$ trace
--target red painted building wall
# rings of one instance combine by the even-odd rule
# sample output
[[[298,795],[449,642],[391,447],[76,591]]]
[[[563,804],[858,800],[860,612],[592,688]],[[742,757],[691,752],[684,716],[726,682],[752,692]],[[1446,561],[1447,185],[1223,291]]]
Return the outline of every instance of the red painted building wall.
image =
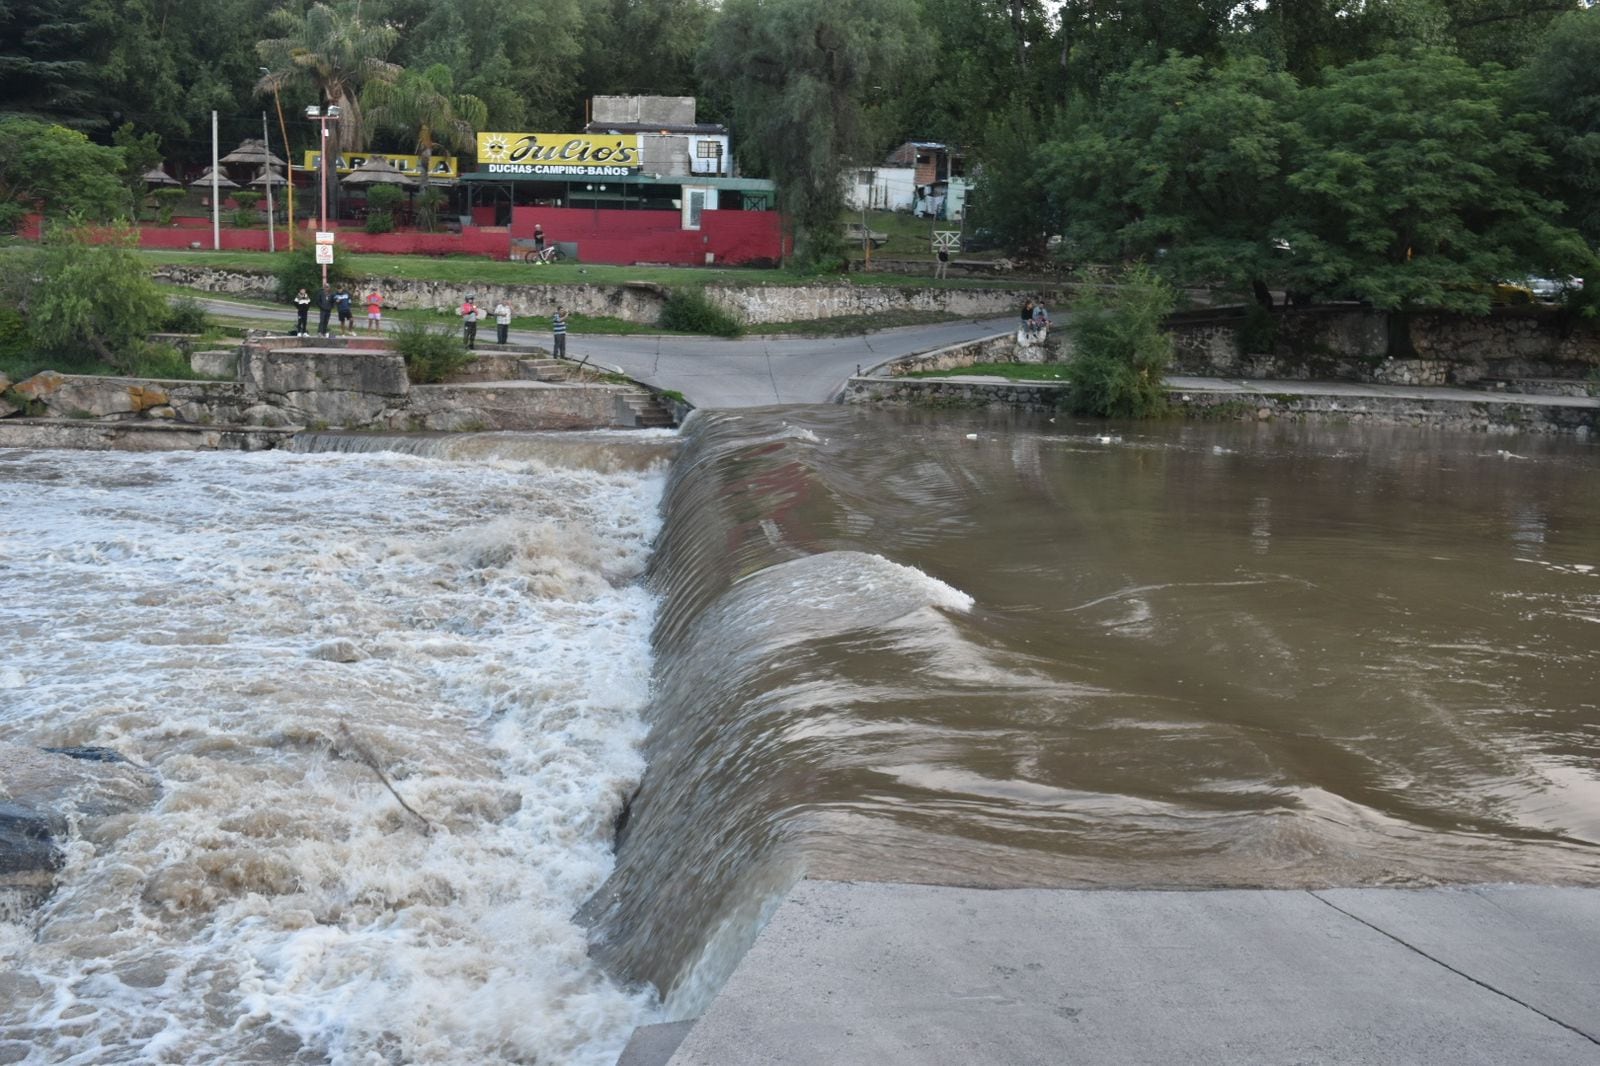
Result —
[[[776,263],[784,254],[781,215],[772,211],[710,210],[703,212],[701,230],[682,230],[679,211],[527,207],[514,207],[510,235],[515,238],[531,238],[535,222],[543,226],[547,243],[576,242],[581,262],[617,264],[656,263],[679,265],[706,265],[708,252],[716,265],[736,265],[764,259]]]

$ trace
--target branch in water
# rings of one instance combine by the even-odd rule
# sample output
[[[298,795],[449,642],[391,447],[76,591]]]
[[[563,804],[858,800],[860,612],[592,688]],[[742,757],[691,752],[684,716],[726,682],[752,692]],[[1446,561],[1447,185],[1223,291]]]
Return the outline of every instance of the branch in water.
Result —
[[[339,735],[358,760],[362,762],[371,769],[399,803],[402,808],[420,821],[425,835],[430,835],[433,829],[432,824],[409,805],[398,793],[381,767],[375,754],[364,744],[356,738],[345,722],[341,721],[339,725]]]

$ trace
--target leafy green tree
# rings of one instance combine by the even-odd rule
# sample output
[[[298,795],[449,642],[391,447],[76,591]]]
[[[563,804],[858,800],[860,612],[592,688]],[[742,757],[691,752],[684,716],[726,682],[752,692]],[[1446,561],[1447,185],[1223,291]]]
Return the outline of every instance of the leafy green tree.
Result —
[[[583,77],[589,92],[600,94],[692,95],[696,92],[695,57],[717,8],[706,0],[593,0],[585,9],[585,43]]]
[[[1066,126],[1065,135],[1045,142],[1037,154],[1041,179],[1057,203],[1068,204],[1066,235],[1075,255],[1096,260],[1151,259],[1160,254],[1164,268],[1184,279],[1247,287],[1275,271],[1275,224],[1286,198],[1286,161],[1293,133],[1292,112],[1297,86],[1290,75],[1271,72],[1263,59],[1248,57],[1216,67],[1198,58],[1173,55],[1162,63],[1137,66],[1109,83],[1103,99]]]
[[[503,130],[569,130],[581,113],[580,98],[588,91],[599,91],[584,79],[582,65],[587,41],[605,33],[597,20],[604,7],[598,0],[455,0],[447,5],[430,0],[392,0],[386,17],[402,34],[396,57],[408,67],[423,69],[441,63],[451,70],[455,91],[477,97],[488,107],[487,128]]]
[[[1036,257],[1044,252],[1046,239],[1054,227],[1055,217],[1039,163],[1041,139],[1040,125],[1027,108],[1018,106],[1003,109],[991,118],[974,159],[977,186],[968,205],[966,219],[974,229],[988,231],[1008,252]]]
[[[1144,264],[1136,264],[1119,275],[1080,287],[1073,301],[1068,329],[1073,351],[1065,373],[1070,384],[1070,404],[1076,413],[1117,418],[1144,418],[1161,413],[1167,407],[1162,375],[1172,360],[1173,342],[1163,325],[1175,306],[1175,294],[1166,281]]]
[[[37,209],[49,217],[77,212],[94,219],[109,219],[126,210],[128,202],[126,191],[117,178],[124,164],[121,150],[95,145],[81,132],[32,119],[16,117],[0,119],[0,231],[12,232],[26,214]]]
[[[726,0],[713,24],[700,58],[701,76],[728,92],[742,140],[737,150],[754,172],[770,174],[779,186],[780,205],[796,225],[796,258],[803,264],[827,265],[838,261],[842,241],[837,223],[843,204],[842,169],[866,147],[862,134],[871,121],[867,101],[874,86],[892,82],[909,56],[909,43],[916,24],[916,9],[910,0]]]
[[[1298,123],[1301,133],[1287,181],[1294,198],[1281,235],[1290,243],[1289,270],[1304,290],[1359,297],[1382,309],[1440,308],[1479,313],[1488,310],[1492,280],[1537,273],[1582,274],[1593,258],[1577,232],[1559,223],[1559,206],[1538,191],[1549,161],[1532,132],[1536,119],[1509,106],[1510,77],[1497,68],[1474,68],[1452,54],[1425,50],[1406,57],[1387,56],[1328,72],[1322,85],[1304,90],[1299,96]]]
[[[150,269],[137,254],[138,233],[132,229],[93,230],[79,226],[53,228],[39,258],[40,279],[28,298],[29,335],[44,350],[64,354],[87,348],[107,364],[120,369],[131,369],[142,356],[147,334],[159,327],[166,313],[166,301],[152,279]]]
[[[1600,246],[1600,75],[1600,6],[1566,14],[1552,23],[1520,76],[1524,97],[1548,116],[1545,139],[1556,162],[1553,174],[1553,192],[1565,203],[1565,219],[1585,236],[1592,246]]]

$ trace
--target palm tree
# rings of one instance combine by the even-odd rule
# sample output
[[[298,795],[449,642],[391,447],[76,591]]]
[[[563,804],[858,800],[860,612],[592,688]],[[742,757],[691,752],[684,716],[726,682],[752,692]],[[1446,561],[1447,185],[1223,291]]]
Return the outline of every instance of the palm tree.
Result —
[[[430,231],[436,227],[440,197],[438,190],[430,188],[432,158],[436,151],[466,151],[474,146],[476,134],[488,121],[486,104],[475,95],[454,93],[453,77],[448,66],[437,64],[420,73],[407,70],[391,81],[373,81],[368,83],[363,93],[367,119],[375,127],[393,127],[415,132],[415,145],[422,177],[422,191],[418,201],[417,222]]]
[[[393,80],[374,80],[366,85],[363,94],[367,120],[374,127],[393,127],[415,132],[415,143],[425,183],[429,177],[432,157],[436,151],[466,151],[474,146],[476,133],[487,121],[487,105],[475,95],[455,93],[451,71],[444,64],[436,64],[420,73],[404,69]]]
[[[362,21],[360,0],[347,0],[336,5],[314,2],[301,16],[283,8],[273,13],[268,24],[283,35],[258,41],[255,49],[268,72],[256,83],[256,92],[263,95],[295,85],[315,91],[323,107],[338,106],[341,115],[334,123],[327,148],[334,158],[346,151],[364,147],[368,132],[359,95],[361,87],[395,81],[403,68],[384,59],[399,37],[397,29],[387,24]]]

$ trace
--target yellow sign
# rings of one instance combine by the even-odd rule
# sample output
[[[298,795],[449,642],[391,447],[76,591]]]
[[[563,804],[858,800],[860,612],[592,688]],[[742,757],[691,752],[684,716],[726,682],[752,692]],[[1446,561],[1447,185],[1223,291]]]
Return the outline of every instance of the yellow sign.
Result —
[[[559,177],[591,177],[622,176],[639,171],[643,164],[638,135],[609,135],[534,133],[478,133],[477,152],[480,169],[495,174]]]
[[[335,158],[335,170],[341,174],[347,174],[376,155],[380,155],[399,171],[413,177],[420,176],[421,161],[419,156],[363,152],[347,152]],[[430,160],[429,176],[433,178],[455,178],[460,174],[456,157],[436,156]],[[304,170],[313,171],[320,169],[321,160],[319,152],[308,150],[304,152]]]

